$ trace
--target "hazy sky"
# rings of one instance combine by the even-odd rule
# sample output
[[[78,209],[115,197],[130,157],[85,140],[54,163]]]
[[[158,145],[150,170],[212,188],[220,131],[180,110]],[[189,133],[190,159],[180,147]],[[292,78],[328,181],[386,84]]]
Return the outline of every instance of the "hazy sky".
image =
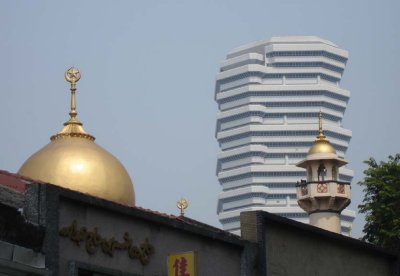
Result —
[[[372,156],[379,160],[399,151],[400,119],[399,115],[400,93],[400,46],[400,1],[195,1],[0,1],[0,80],[1,102],[0,168],[13,172],[17,171],[27,157],[50,141],[49,137],[57,132],[68,118],[69,106],[69,87],[63,76],[65,69],[74,65],[82,71],[82,77],[77,86],[77,110],[86,130],[97,138],[97,142],[118,157],[128,170],[134,182],[138,205],[155,210],[177,214],[176,200],[183,195],[191,202],[186,215],[213,225],[220,226],[216,213],[217,197],[220,189],[216,176],[216,157],[218,146],[214,136],[217,106],[214,100],[215,77],[220,63],[232,48],[254,41],[282,35],[315,35],[330,40],[351,53],[340,85],[352,93],[343,124],[354,132],[346,157],[356,174],[352,184],[352,209],[356,209],[363,195],[357,183],[362,178],[365,167],[362,161]],[[353,231],[354,236],[360,236],[364,219],[358,216]]]

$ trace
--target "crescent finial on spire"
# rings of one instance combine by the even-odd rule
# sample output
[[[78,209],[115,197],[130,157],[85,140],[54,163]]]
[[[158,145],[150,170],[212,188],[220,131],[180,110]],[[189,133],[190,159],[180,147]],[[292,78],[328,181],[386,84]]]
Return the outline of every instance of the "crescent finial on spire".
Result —
[[[76,67],[72,67],[65,71],[64,77],[65,75],[65,80],[71,84],[70,90],[71,92],[71,103],[69,115],[70,115],[70,119],[64,123],[64,127],[60,132],[53,136],[49,139],[53,140],[68,136],[71,137],[82,137],[86,138],[90,140],[96,139],[91,135],[85,132],[82,126],[82,123],[77,119],[76,102],[75,94],[76,90],[76,83],[81,79],[81,73]]]
[[[71,84],[70,92],[71,90],[71,109],[69,115],[70,115],[70,119],[67,123],[71,124],[69,123],[81,124],[76,118],[77,114],[76,109],[76,100],[75,96],[76,88],[76,82],[80,81],[81,76],[80,71],[76,68],[72,67],[65,71],[65,80]]]
[[[66,81],[70,82],[71,84],[71,86],[80,80],[81,76],[79,69],[72,67],[65,71],[65,77]]]

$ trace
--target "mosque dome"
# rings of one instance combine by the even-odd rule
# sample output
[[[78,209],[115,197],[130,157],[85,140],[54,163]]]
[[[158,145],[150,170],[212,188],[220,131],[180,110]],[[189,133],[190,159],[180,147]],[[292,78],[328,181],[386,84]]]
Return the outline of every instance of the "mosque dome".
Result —
[[[70,119],[64,125],[63,129],[58,133],[50,138],[51,142],[27,159],[20,169],[18,173],[24,176],[94,196],[122,204],[131,206],[135,205],[135,196],[132,182],[129,175],[124,167],[117,158],[94,142],[95,138],[91,135],[85,132],[80,121],[76,118],[77,114],[75,104],[75,99],[76,83],[80,78],[79,70],[71,68],[64,73],[66,80],[71,83],[71,106]]]

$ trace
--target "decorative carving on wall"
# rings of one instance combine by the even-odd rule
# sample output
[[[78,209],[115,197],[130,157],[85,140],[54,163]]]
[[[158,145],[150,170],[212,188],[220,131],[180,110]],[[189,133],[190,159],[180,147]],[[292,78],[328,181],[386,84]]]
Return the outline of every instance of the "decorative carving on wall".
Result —
[[[318,183],[317,186],[317,192],[320,193],[327,193],[327,184],[325,183]]]
[[[71,225],[61,228],[58,234],[63,237],[67,237],[78,246],[80,246],[81,242],[84,242],[86,251],[91,255],[96,253],[99,247],[103,253],[111,257],[113,257],[115,250],[127,251],[129,258],[139,260],[143,266],[149,263],[151,255],[154,255],[154,247],[149,242],[147,238],[138,246],[134,245],[133,241],[128,232],[124,233],[123,239],[122,243],[118,241],[113,237],[107,239],[101,236],[98,232],[98,228],[96,227],[91,231],[84,227],[78,228],[76,220],[74,220]]]
[[[340,194],[345,194],[345,185],[343,184],[338,184],[337,188],[337,192]]]

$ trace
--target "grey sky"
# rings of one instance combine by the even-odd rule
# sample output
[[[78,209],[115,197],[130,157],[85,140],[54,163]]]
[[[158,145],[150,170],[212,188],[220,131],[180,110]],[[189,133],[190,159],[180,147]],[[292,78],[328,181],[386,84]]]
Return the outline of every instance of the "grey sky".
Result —
[[[68,84],[63,79],[64,69],[75,64],[83,73],[77,90],[77,110],[86,130],[97,138],[97,142],[118,157],[126,167],[134,181],[138,205],[155,210],[178,214],[175,204],[180,195],[190,200],[187,216],[218,226],[216,211],[217,196],[220,190],[215,174],[216,156],[218,146],[214,137],[217,106],[213,99],[215,77],[220,63],[231,49],[253,41],[281,35],[316,35],[329,40],[349,51],[350,56],[341,85],[352,93],[343,124],[354,132],[346,157],[355,173],[352,209],[356,208],[363,196],[357,184],[365,167],[361,162],[371,156],[379,160],[399,151],[400,120],[398,109],[400,102],[399,80],[400,64],[400,20],[398,16],[400,1],[141,1],[0,1],[0,77],[1,105],[0,168],[16,172],[27,157],[47,143],[51,135],[57,132],[68,118],[69,104]],[[353,236],[360,236],[363,220],[358,216],[354,228]]]

